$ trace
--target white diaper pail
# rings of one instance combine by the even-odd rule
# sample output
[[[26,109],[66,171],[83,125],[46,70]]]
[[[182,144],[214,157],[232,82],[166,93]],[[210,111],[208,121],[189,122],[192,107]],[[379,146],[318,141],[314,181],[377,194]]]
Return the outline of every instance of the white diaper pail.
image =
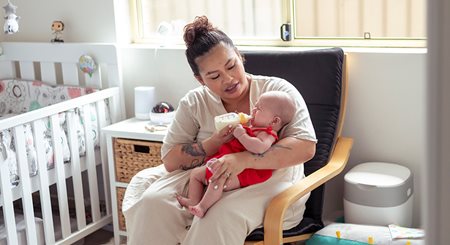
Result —
[[[364,224],[373,225],[384,225],[395,224],[406,227],[412,227],[413,189],[413,173],[407,168],[398,164],[379,162],[368,162],[357,165],[345,174],[344,179],[344,217],[346,223]]]

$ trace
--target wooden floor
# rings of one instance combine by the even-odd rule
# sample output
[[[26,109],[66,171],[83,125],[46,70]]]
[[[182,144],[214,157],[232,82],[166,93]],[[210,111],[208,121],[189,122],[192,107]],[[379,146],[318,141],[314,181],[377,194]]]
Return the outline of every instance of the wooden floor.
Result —
[[[84,245],[98,245],[102,244],[113,245],[114,243],[113,234],[114,233],[106,230],[100,229],[94,233],[84,238],[84,243],[79,242]]]

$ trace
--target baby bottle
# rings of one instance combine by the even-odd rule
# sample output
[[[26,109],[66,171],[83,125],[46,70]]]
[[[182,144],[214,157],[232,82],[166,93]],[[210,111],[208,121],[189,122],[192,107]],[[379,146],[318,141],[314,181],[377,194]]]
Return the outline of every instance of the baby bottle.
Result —
[[[251,118],[251,116],[244,113],[238,113],[230,112],[232,113],[228,113],[220,115],[215,117],[215,126],[218,131],[228,125],[232,125],[234,126],[238,124],[244,124],[248,122]]]

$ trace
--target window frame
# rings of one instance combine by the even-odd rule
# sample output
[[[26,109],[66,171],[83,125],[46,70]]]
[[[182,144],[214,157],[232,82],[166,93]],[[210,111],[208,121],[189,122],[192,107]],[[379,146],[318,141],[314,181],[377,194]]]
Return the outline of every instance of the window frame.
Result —
[[[230,36],[236,45],[241,46],[262,46],[285,47],[332,47],[336,46],[343,47],[368,48],[427,48],[427,38],[373,38],[367,39],[362,37],[360,38],[336,37],[329,38],[319,37],[298,37],[296,33],[296,29],[293,23],[295,23],[295,16],[294,12],[295,8],[295,0],[282,0],[282,17],[283,23],[291,24],[292,34],[292,40],[288,41],[284,41],[279,38],[262,38],[236,37]],[[156,37],[143,37],[142,25],[139,20],[142,20],[142,11],[139,6],[142,0],[129,0],[130,12],[131,38],[131,42],[137,44],[160,44],[160,38]],[[184,45],[182,38],[172,38],[170,44],[171,45]]]

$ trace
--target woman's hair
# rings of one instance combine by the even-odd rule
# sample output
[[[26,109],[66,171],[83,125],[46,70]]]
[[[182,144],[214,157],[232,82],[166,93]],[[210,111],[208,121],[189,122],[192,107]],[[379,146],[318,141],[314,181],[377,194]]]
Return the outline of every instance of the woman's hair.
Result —
[[[192,23],[187,24],[184,28],[184,33],[183,38],[187,48],[185,53],[189,64],[195,76],[199,76],[199,70],[198,66],[195,61],[196,58],[203,55],[209,51],[218,44],[222,42],[237,51],[237,49],[234,45],[231,39],[223,32],[217,28],[213,27],[206,16],[197,16]]]

